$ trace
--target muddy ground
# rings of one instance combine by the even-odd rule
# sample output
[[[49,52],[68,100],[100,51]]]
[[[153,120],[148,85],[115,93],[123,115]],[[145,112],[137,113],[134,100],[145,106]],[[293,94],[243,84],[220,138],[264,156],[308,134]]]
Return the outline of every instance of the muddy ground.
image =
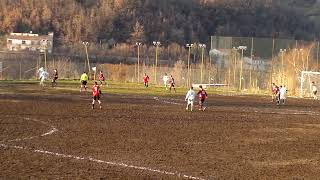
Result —
[[[204,179],[294,179],[315,179],[320,177],[320,101],[293,99],[289,99],[287,105],[277,106],[270,102],[270,97],[248,96],[222,96],[210,95],[207,103],[208,109],[204,112],[186,112],[183,97],[170,98],[160,97],[131,95],[102,94],[103,109],[92,110],[90,105],[91,99],[90,94],[66,93],[51,94],[32,86],[28,86],[33,93],[15,93],[14,89],[26,85],[16,85],[9,90],[7,85],[0,87],[0,179],[55,179],[59,178],[66,179],[179,179],[185,178]]]

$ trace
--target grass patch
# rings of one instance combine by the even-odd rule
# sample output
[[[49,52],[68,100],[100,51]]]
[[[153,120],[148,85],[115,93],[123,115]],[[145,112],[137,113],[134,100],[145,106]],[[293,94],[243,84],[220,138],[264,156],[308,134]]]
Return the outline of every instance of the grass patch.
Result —
[[[46,80],[46,87],[43,88],[39,87],[39,81],[32,80],[22,81],[12,81],[8,80],[6,81],[1,81],[0,86],[0,92],[4,92],[9,91],[6,87],[10,86],[10,90],[17,93],[38,93],[34,91],[37,90],[51,94],[68,93],[75,94],[79,93],[80,84],[80,80],[58,80],[58,88],[51,88],[51,82]],[[177,87],[176,90],[177,92],[167,90],[162,86],[156,86],[152,84],[146,89],[142,83],[125,83],[109,81],[107,86],[102,86],[102,92],[105,94],[109,93],[110,94],[132,94],[136,95],[157,96],[166,96],[170,97],[179,96],[184,96],[188,90],[188,88],[182,87]],[[208,94],[221,95],[258,95],[247,92],[237,92],[236,90],[232,89],[217,87],[212,87],[206,90]],[[94,81],[89,81],[88,87],[90,91]],[[195,92],[199,88],[195,87]]]

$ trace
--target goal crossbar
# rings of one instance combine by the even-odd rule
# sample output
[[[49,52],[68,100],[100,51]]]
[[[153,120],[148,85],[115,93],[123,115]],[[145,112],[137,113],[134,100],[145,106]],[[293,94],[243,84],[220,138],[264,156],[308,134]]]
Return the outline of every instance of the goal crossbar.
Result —
[[[204,88],[206,89],[207,87],[214,86],[219,86],[217,87],[222,86],[229,86],[226,84],[192,84],[193,87],[199,87],[200,85]]]

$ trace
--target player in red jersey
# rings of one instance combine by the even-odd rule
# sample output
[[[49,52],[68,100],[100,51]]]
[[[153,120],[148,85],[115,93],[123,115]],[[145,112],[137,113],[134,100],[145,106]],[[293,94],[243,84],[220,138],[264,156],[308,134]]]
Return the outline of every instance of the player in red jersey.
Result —
[[[199,103],[200,109],[198,110],[203,111],[205,111],[206,107],[204,107],[204,102],[207,98],[207,94],[203,87],[202,86],[201,84],[199,87],[200,88],[197,94],[199,98]]]
[[[147,89],[149,81],[149,76],[145,73],[144,78],[143,76],[144,85]]]
[[[95,101],[99,101],[98,102],[101,110],[102,108],[100,98],[101,92],[100,87],[95,80],[93,87],[92,88],[93,99],[92,104],[92,109],[94,109]]]
[[[279,89],[279,87],[274,83],[272,83],[272,102],[274,102],[278,100],[277,96]]]
[[[175,93],[176,93],[175,85],[175,81],[172,75],[170,75],[169,83],[170,85],[169,89],[171,93],[171,89],[173,88]]]
[[[99,79],[101,87],[104,83],[105,86],[107,84],[105,80],[105,77],[102,71],[99,72]]]

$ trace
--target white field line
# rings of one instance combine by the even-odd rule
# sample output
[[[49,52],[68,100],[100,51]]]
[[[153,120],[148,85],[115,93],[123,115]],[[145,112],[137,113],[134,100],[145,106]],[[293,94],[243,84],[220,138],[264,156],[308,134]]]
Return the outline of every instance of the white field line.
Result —
[[[96,159],[91,157],[84,157],[72,155],[63,154],[61,153],[57,153],[49,151],[36,149],[30,149],[25,147],[19,146],[12,146],[4,144],[0,144],[0,147],[7,148],[12,148],[17,149],[30,151],[36,153],[51,155],[59,157],[72,159],[79,160],[84,160],[93,162],[98,163],[121,167],[134,169],[139,170],[147,171],[168,175],[186,178],[189,179],[201,180],[205,180],[205,179],[193,176],[186,175],[181,173],[165,171],[146,167],[131,165],[123,163],[114,162]]]
[[[44,150],[36,149],[31,149],[31,148],[14,145],[9,145],[1,143],[0,142],[0,147],[5,148],[11,148],[21,150],[29,151],[34,153],[45,154],[54,156],[59,157],[73,159],[78,160],[89,161],[97,163],[104,164],[121,167],[125,168],[129,168],[139,170],[147,171],[161,174],[166,175],[176,176],[182,178],[192,179],[197,180],[206,180],[204,179],[199,177],[191,176],[176,172],[171,172],[147,167],[131,165],[123,163],[101,160],[90,157],[84,157],[59,153]],[[39,120],[27,118],[23,118],[26,120],[29,120],[41,123],[42,124],[47,125],[51,127],[50,131],[47,132],[38,136],[27,137],[23,138],[19,138],[11,140],[6,141],[8,142],[16,142],[26,140],[30,140],[38,137],[42,137],[50,135],[58,131],[58,129],[53,126],[52,126],[45,122]]]
[[[52,126],[45,122],[39,120],[27,118],[23,118],[23,119],[32,121],[40,123],[44,125],[49,126],[51,127],[50,131],[47,132],[42,134],[39,136],[34,136],[21,138],[11,139],[13,140],[8,140],[5,142],[17,142],[26,140],[30,140],[40,137],[42,137],[50,135],[58,131],[58,129],[57,129],[53,126]],[[5,141],[0,141],[0,142],[4,142]]]
[[[180,105],[184,105],[182,103],[178,103],[170,101],[165,100],[161,100],[157,97],[152,98],[157,101],[162,102],[168,104]]]

